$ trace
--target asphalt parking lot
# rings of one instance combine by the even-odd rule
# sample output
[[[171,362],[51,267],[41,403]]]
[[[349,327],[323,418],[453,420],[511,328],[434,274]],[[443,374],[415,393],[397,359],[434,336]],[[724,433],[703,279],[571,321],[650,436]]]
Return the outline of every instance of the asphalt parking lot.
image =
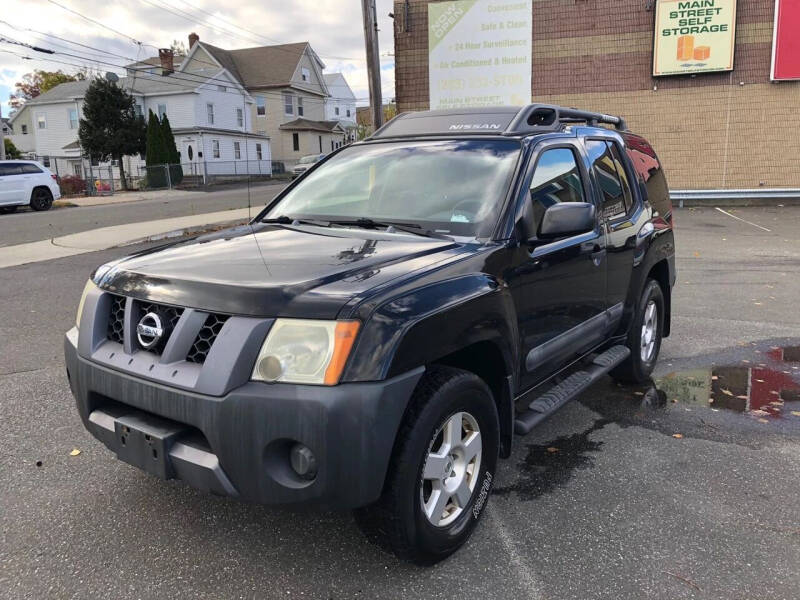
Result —
[[[174,481],[163,482],[120,462],[83,429],[66,382],[61,347],[63,332],[72,326],[79,294],[92,267],[133,250],[117,249],[0,270],[0,483],[0,598],[538,598],[645,598],[794,599],[800,596],[800,337],[800,206],[739,209],[731,213],[762,228],[709,208],[679,210],[676,215],[678,281],[673,300],[673,335],[665,341],[653,386],[621,387],[607,379],[517,443],[512,457],[502,463],[484,519],[469,543],[454,557],[430,569],[397,562],[364,539],[349,514],[296,511],[247,504],[202,494]]]

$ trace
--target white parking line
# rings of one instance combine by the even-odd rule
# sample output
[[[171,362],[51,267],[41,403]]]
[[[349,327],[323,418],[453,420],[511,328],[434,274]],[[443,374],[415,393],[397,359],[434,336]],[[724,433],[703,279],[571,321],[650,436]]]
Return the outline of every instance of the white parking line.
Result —
[[[771,232],[771,230],[767,228],[751,222],[736,216],[718,207],[715,207],[716,210],[728,216],[737,220],[753,226],[758,228],[767,232]]]

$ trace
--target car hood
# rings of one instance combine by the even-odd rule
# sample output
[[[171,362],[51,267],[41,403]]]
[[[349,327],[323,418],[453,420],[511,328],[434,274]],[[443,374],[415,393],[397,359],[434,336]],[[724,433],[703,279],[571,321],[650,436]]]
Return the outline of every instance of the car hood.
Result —
[[[463,250],[464,245],[450,241],[403,234],[360,229],[254,224],[226,230],[138,253],[117,262],[97,283],[106,290],[142,299],[218,312],[259,316],[287,316],[311,318],[334,318],[345,303],[377,286],[427,267]]]

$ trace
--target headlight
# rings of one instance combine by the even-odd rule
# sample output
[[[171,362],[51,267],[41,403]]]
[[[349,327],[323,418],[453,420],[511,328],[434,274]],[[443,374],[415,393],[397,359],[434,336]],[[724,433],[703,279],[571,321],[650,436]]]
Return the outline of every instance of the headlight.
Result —
[[[86,297],[90,291],[96,288],[96,286],[90,278],[86,283],[83,290],[78,307],[76,317],[76,327],[80,330],[80,325],[81,317]]]
[[[252,379],[269,382],[280,382],[334,385],[338,383],[360,326],[359,321],[338,321],[291,319],[276,319],[261,349],[252,374]]]

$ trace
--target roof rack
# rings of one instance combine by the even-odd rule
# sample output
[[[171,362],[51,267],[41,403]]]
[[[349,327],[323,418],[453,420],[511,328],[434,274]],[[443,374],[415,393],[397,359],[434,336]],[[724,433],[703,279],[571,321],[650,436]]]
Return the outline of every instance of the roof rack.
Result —
[[[514,118],[503,133],[507,135],[516,135],[561,129],[561,125],[569,123],[585,123],[590,126],[596,126],[600,123],[614,125],[617,130],[623,131],[627,130],[627,124],[622,117],[586,111],[554,105],[540,104],[531,104],[521,109]]]
[[[368,139],[388,139],[424,136],[450,136],[454,134],[515,136],[558,131],[567,123],[585,123],[590,126],[595,126],[601,123],[613,125],[619,130],[627,130],[626,122],[620,117],[591,112],[548,104],[531,104],[522,108],[505,106],[495,107],[465,108],[401,113],[373,133]]]

